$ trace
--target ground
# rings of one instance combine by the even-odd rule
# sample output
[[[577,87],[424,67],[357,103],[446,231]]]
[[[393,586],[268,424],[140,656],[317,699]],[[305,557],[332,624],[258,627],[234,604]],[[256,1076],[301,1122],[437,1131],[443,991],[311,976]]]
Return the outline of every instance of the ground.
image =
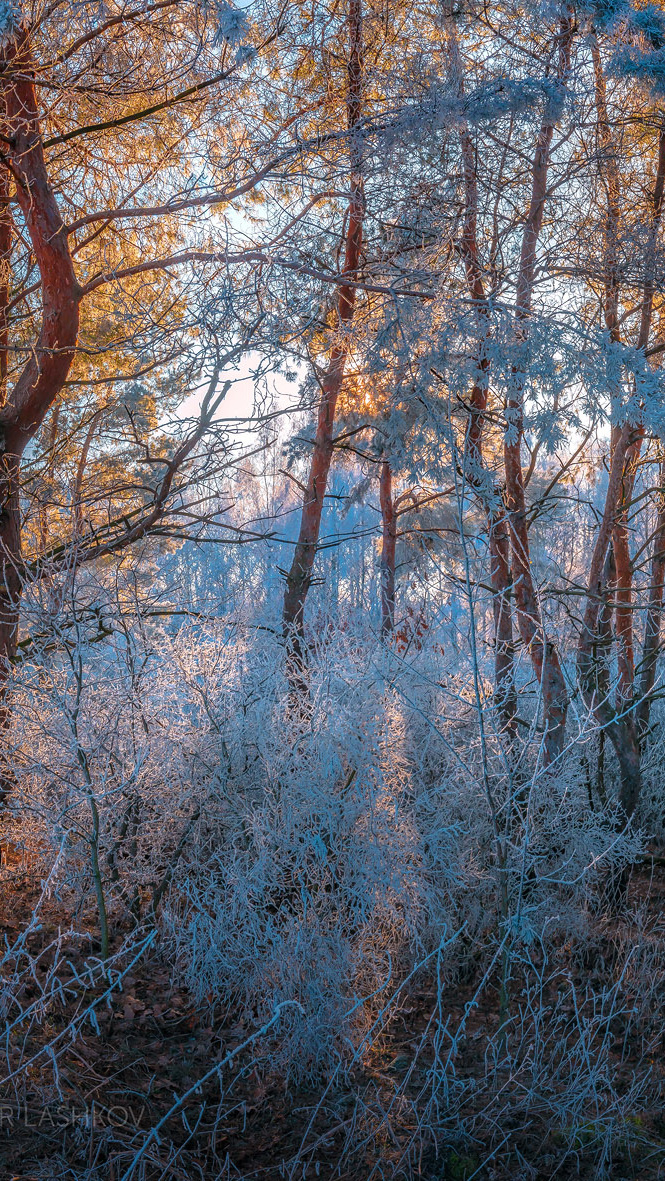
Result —
[[[185,988],[173,984],[171,969],[155,944],[124,977],[123,985],[97,1006],[95,1023],[80,1015],[108,986],[98,978],[84,987],[85,963],[96,963],[94,932],[80,919],[80,936],[64,940],[58,973],[62,994],[6,1040],[8,1065],[15,1070],[36,1057],[0,1094],[0,1156],[3,1180],[121,1181],[152,1128],[176,1107],[148,1146],[133,1176],[144,1178],[206,1179],[335,1177],[352,1181],[396,1177],[425,1179],[594,1177],[602,1175],[605,1127],[592,1108],[573,1127],[555,1126],[543,1112],[511,1101],[511,1089],[523,1085],[507,1071],[496,1075],[507,1099],[497,1105],[494,1132],[488,1135],[488,1094],[480,1083],[486,1073],[487,1031],[496,1033],[498,998],[496,972],[478,994],[481,967],[472,967],[443,989],[442,1010],[454,1028],[462,1022],[467,1004],[475,995],[479,1005],[470,1011],[455,1059],[456,1080],[479,1083],[475,1124],[472,1091],[467,1090],[465,1134],[460,1134],[453,1098],[426,1108],[434,1056],[432,1040],[438,1001],[434,980],[424,975],[414,981],[391,1022],[350,1072],[296,1086],[270,1067],[270,1033],[245,1048],[226,1068],[180,1106],[177,1101],[219,1062],[253,1036],[256,1024],[196,1003]],[[654,1179],[665,1172],[665,1116],[659,1096],[665,1061],[663,1045],[653,1048],[653,1075],[648,1094],[613,1135],[608,1177]],[[637,902],[647,905],[657,922],[665,900],[665,869],[647,862],[633,872],[626,915],[602,919],[602,938],[587,961],[565,946],[559,952],[582,980],[601,953],[606,973],[621,923],[624,942]],[[41,927],[28,938],[34,969],[19,985],[24,1010],[43,996],[58,931],[68,929],[74,917],[53,897],[44,904]],[[21,880],[21,866],[5,864],[1,932],[11,944],[25,925],[39,893],[37,881]],[[644,1042],[617,1015],[608,1061],[617,1087],[629,1088],[634,1071],[644,1067]],[[117,964],[128,929],[115,932],[112,950]],[[56,1069],[46,1047],[49,1042],[58,1048]],[[635,939],[645,937],[643,923]]]

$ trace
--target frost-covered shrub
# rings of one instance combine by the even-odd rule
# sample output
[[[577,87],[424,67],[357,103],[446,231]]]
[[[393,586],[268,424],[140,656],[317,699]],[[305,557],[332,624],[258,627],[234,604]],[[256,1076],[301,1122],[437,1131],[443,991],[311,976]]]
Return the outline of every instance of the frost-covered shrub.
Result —
[[[406,955],[419,947],[428,928],[446,922],[446,890],[438,879],[439,900],[433,901],[433,860],[420,831],[414,801],[413,771],[404,748],[403,717],[391,693],[383,690],[376,671],[343,639],[314,673],[311,707],[305,718],[294,711],[279,677],[272,682],[270,717],[266,716],[265,697],[248,693],[227,738],[229,776],[220,789],[219,824],[204,861],[193,847],[174,879],[165,917],[177,964],[198,996],[234,1002],[261,1020],[282,1000],[298,999],[303,1009],[283,1047],[284,1062],[300,1073],[337,1057],[345,1042],[353,1046],[373,1014],[379,993],[393,987]],[[448,900],[455,881],[455,856],[446,865]],[[231,793],[235,802],[235,817],[223,806]],[[447,833],[450,853],[454,844],[452,830]],[[443,842],[442,831],[430,840]]]
[[[538,731],[521,748],[519,774],[509,773],[505,750],[496,732],[484,668],[475,680],[437,635],[425,636],[407,652],[379,645],[364,623],[320,621],[311,657],[309,702],[295,702],[285,680],[282,642],[250,617],[166,626],[137,612],[129,629],[112,594],[105,591],[107,634],[94,642],[71,627],[49,659],[18,669],[11,753],[16,784],[11,803],[17,825],[62,859],[56,886],[74,908],[102,926],[158,921],[160,947],[199,1002],[237,1013],[249,1024],[262,1024],[282,1001],[295,1001],[273,1042],[272,1064],[298,1077],[350,1062],[386,1004],[386,1017],[416,965],[436,954],[439,980],[469,980],[505,950],[502,971],[510,976],[540,946],[546,955],[565,939],[584,941],[597,919],[607,875],[633,860],[643,845],[639,831],[629,837],[619,831],[612,805],[590,807],[583,765],[574,748],[561,768],[544,772],[538,758]]]

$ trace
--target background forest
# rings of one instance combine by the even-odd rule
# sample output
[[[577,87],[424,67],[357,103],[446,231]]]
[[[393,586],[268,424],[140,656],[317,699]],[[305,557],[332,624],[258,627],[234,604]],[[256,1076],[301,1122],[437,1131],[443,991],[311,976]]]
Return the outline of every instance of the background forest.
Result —
[[[632,0],[0,0],[0,1010],[0,1163],[14,1181],[158,1181],[343,1178],[355,1181],[661,1177],[665,1166],[665,801],[662,648],[665,570],[665,1]]]

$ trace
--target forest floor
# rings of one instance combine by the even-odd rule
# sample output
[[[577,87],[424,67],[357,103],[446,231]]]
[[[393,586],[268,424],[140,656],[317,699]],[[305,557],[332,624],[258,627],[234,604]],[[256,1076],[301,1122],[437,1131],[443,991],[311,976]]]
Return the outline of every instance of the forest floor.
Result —
[[[435,981],[423,977],[409,990],[393,1020],[352,1071],[311,1086],[285,1086],[283,1077],[271,1073],[257,1044],[240,1053],[222,1086],[216,1076],[167,1119],[144,1153],[136,1179],[265,1179],[339,1178],[353,1180],[418,1177],[426,1181],[600,1176],[599,1133],[593,1114],[571,1135],[550,1125],[542,1112],[510,1104],[511,1077],[503,1079],[507,1102],[499,1105],[492,1137],[467,1109],[466,1136],[460,1138],[452,1113],[440,1104],[437,1118],[422,1111],[432,1067],[431,1016],[438,1009]],[[11,1068],[36,1058],[19,1085],[6,1085],[0,1095],[0,1176],[3,1181],[122,1181],[138,1149],[183,1093],[254,1031],[251,1025],[197,1006],[185,988],[173,986],[170,966],[152,950],[124,977],[123,987],[97,1008],[97,1027],[74,1020],[81,1009],[81,988],[67,989],[67,975],[74,982],[90,952],[90,942],[75,940],[63,947],[58,976],[64,987],[60,1003],[49,1005],[47,1016],[23,1023],[6,1056]],[[653,1059],[653,1101],[627,1117],[625,1138],[616,1138],[605,1176],[649,1180],[665,1176],[665,1113],[659,1095],[665,1072],[665,1046]],[[468,1013],[456,1057],[456,1079],[480,1082],[485,1074],[485,1032],[496,1030],[498,1002],[495,978],[480,993],[478,1006]],[[20,1005],[38,1004],[49,966],[43,960],[59,931],[69,928],[72,917],[53,899],[43,909],[40,929],[28,937],[35,969],[21,987]],[[20,867],[5,866],[0,935],[11,944],[25,927],[39,892],[37,883],[21,882]],[[665,869],[645,866],[631,876],[630,901],[645,900],[656,918],[665,911]],[[628,1086],[641,1052],[627,1042],[618,1023],[610,1053],[615,1087]],[[443,1006],[453,1025],[461,1022],[478,983],[472,972],[444,989]],[[610,963],[616,932],[608,921],[602,937]],[[88,992],[86,1003],[105,990],[99,981]],[[46,1046],[58,1045],[57,1072]],[[487,1093],[479,1086],[478,1106],[487,1106]],[[79,1031],[71,1038],[72,1020]]]

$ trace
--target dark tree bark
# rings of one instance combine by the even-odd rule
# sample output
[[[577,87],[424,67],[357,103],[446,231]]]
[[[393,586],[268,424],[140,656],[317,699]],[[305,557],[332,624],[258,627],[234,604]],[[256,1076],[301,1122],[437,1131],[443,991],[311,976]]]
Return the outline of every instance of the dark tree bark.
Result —
[[[521,371],[516,366],[506,405],[506,426],[504,438],[504,460],[506,483],[506,502],[511,543],[513,587],[519,631],[541,688],[545,729],[544,752],[546,765],[551,763],[563,752],[568,696],[556,647],[546,634],[532,572],[529,543],[522,458],[523,428],[523,381]],[[527,338],[535,273],[536,255],[545,209],[552,138],[558,115],[558,103],[546,110],[538,135],[532,168],[531,195],[523,232],[516,296],[515,340],[518,346]],[[563,4],[561,14],[556,79],[561,95],[569,72],[571,47],[574,31],[574,17],[571,5]]]
[[[610,471],[603,516],[592,555],[583,625],[578,646],[578,678],[584,701],[612,743],[619,764],[620,782],[619,798],[625,823],[629,823],[639,802],[641,787],[641,742],[648,727],[649,709],[655,676],[663,598],[665,518],[661,501],[653,546],[651,587],[638,689],[634,647],[634,591],[628,515],[644,434],[644,426],[626,423],[612,427]],[[607,197],[604,251],[605,280],[604,317],[611,341],[620,342],[618,246],[620,222],[620,177],[607,108],[605,80],[597,40],[591,38],[600,147]],[[647,350],[653,315],[655,253],[665,194],[665,125],[661,125],[654,187],[651,200],[650,231],[646,253],[643,294],[637,348]],[[606,619],[606,599],[613,593],[618,676],[614,708],[610,702],[609,649],[612,638]],[[613,587],[602,576],[611,558]]]
[[[630,712],[634,703],[635,683],[633,565],[630,548],[630,534],[628,520],[628,507],[632,498],[638,464],[645,432],[642,424],[635,428],[626,458],[621,503],[613,531],[613,540],[617,577],[616,631],[618,664],[617,713],[632,718]],[[655,183],[652,198],[650,233],[646,254],[643,296],[637,349],[646,350],[649,342],[653,312],[655,255],[658,231],[661,222],[665,187],[665,125],[660,131]],[[636,741],[636,735],[630,734],[631,741]]]
[[[490,318],[478,245],[477,224],[478,198],[476,152],[466,121],[461,121],[459,133],[464,181],[464,219],[461,242],[468,292],[475,306],[480,328],[481,344],[478,359],[478,374],[471,391],[465,442],[463,476],[475,491],[487,521],[488,532],[494,627],[495,700],[503,731],[512,746],[517,737],[514,668],[514,647],[511,602],[510,538],[501,489],[485,465],[483,453],[483,434],[489,395],[490,360],[486,346],[491,334]],[[453,21],[449,27],[449,40],[460,98],[464,93],[464,82],[455,25]]]
[[[13,233],[13,225],[10,204],[10,173],[6,167],[0,165],[0,408],[5,405],[7,396],[8,354],[8,307],[10,295],[11,263],[11,256]]]
[[[333,348],[327,370],[322,379],[317,427],[302,510],[300,529],[291,566],[287,575],[283,609],[283,630],[286,643],[289,678],[296,691],[305,688],[306,654],[304,636],[304,611],[317,550],[323,505],[333,450],[333,435],[336,407],[343,380],[350,346],[351,330],[356,298],[355,278],[359,267],[363,236],[364,198],[361,149],[357,129],[361,117],[363,69],[362,44],[362,0],[349,0],[349,41],[347,107],[351,170],[350,199],[347,211],[343,279],[338,288],[336,315],[337,341]]]
[[[21,461],[26,445],[40,427],[47,412],[63,386],[74,356],[78,332],[81,290],[76,280],[65,229],[46,171],[35,90],[34,69],[27,32],[21,29],[2,52],[3,79],[4,133],[9,144],[5,161],[16,186],[16,197],[22,213],[40,273],[42,305],[41,326],[37,340],[24,367],[0,411],[0,683],[5,683],[16,648],[21,588],[21,532],[19,485]],[[0,328],[6,342],[6,314]]]
[[[649,602],[646,619],[637,697],[637,718],[638,738],[642,743],[648,731],[653,688],[656,680],[657,662],[660,651],[660,638],[663,609],[665,578],[665,460],[661,458],[660,469],[660,484],[657,519],[651,561]]]

